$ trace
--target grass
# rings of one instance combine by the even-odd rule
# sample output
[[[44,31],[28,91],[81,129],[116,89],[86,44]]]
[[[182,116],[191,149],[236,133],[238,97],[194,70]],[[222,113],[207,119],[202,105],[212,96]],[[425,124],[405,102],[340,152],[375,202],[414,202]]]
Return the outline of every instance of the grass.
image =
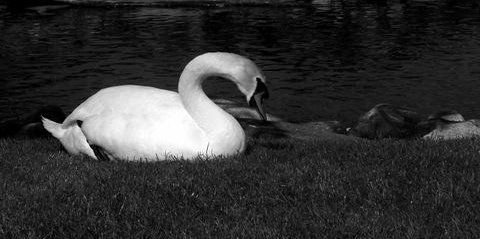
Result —
[[[0,140],[0,238],[209,238],[316,238],[320,237],[341,238],[480,238],[480,139],[441,142],[384,140],[345,144],[333,142],[302,142],[260,139],[249,142],[250,149],[248,154],[235,157],[193,161],[164,161],[155,163],[99,162],[82,157],[71,156],[62,151],[59,144],[52,140],[9,140]]]

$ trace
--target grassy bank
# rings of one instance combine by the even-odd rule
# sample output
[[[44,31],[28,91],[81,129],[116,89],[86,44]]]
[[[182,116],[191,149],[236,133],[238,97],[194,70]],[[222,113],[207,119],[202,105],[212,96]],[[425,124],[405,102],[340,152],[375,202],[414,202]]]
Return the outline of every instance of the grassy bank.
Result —
[[[438,143],[419,141],[376,141],[345,144],[330,142],[304,143],[291,141],[262,139],[251,141],[249,154],[231,158],[194,161],[166,161],[155,163],[99,162],[80,157],[69,156],[61,150],[59,144],[52,140],[0,140],[0,238],[110,238],[167,237],[200,238],[210,237],[225,238],[304,238],[325,236],[339,238],[361,237],[388,238],[451,238],[478,238],[480,234],[480,140],[464,140]]]

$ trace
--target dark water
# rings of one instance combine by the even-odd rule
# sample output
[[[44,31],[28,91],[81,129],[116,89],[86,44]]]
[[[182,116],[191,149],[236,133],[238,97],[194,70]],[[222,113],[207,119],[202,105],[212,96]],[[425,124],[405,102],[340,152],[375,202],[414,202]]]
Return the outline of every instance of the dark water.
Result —
[[[40,14],[34,11],[15,12],[0,6],[0,117],[6,118],[25,113],[43,104],[59,104],[68,112],[100,88],[122,84],[140,84],[175,90],[178,77],[185,64],[196,55],[208,51],[229,51],[248,56],[261,67],[268,78],[271,97],[267,104],[269,112],[291,120],[302,121],[337,119],[349,123],[377,103],[386,102],[411,108],[420,112],[428,113],[445,108],[456,109],[467,118],[480,117],[480,11],[472,2],[460,3],[440,1],[411,1],[407,4],[392,2],[385,6],[355,1],[333,1],[323,0],[310,7],[288,8],[248,7],[230,8],[184,8],[168,9],[143,7],[113,8],[68,7]],[[211,96],[244,100],[229,83],[208,82],[207,87]]]

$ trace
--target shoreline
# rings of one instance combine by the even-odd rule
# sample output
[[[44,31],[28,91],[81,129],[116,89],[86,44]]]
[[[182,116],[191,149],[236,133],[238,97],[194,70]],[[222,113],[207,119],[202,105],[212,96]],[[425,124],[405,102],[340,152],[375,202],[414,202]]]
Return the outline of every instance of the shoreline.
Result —
[[[44,5],[60,5],[64,4],[80,6],[105,7],[139,6],[162,7],[215,7],[238,6],[264,6],[287,7],[310,6],[313,0],[302,0],[298,1],[292,0],[42,0],[38,1],[32,0],[0,0],[0,4],[6,4],[15,7],[24,7]]]
[[[303,0],[305,1],[285,0],[54,0],[58,2],[71,4],[76,5],[104,6],[172,6],[176,6],[180,7],[185,6],[222,6],[235,5],[252,6],[271,5],[296,6],[309,4],[313,1]]]

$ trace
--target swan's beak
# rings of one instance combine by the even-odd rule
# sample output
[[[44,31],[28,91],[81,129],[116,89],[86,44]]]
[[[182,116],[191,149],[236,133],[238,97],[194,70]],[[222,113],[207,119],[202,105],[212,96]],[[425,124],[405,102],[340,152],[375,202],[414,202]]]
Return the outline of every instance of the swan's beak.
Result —
[[[259,80],[257,82],[257,87],[254,93],[249,102],[250,107],[255,107],[257,111],[261,117],[263,121],[267,121],[267,116],[264,110],[263,105],[263,101],[264,99],[268,99],[269,95],[268,91],[265,84]]]

